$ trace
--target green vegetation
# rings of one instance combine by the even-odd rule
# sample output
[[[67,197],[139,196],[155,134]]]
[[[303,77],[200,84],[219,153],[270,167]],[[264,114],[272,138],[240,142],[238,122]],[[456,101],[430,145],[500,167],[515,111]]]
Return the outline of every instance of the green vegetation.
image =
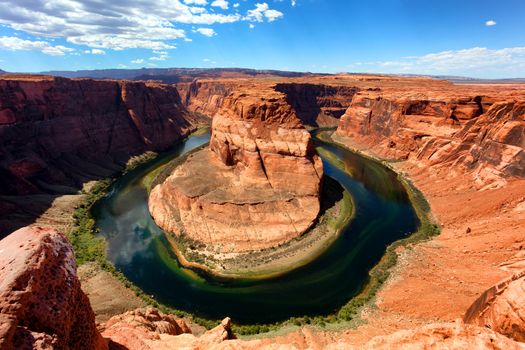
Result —
[[[150,151],[149,151],[137,156],[131,157],[126,164],[124,171],[123,169],[123,174],[127,174],[128,173],[140,165],[149,161],[152,160],[158,156],[158,153]]]

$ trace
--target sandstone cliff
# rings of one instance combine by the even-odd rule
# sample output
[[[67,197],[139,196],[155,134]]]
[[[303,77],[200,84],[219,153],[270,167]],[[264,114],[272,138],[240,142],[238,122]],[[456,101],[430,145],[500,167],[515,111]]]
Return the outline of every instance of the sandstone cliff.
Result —
[[[392,159],[410,159],[422,166],[435,166],[448,167],[472,173],[480,185],[490,184],[508,176],[525,177],[525,100],[518,94],[512,94],[512,89],[508,94],[487,96],[455,87],[450,87],[449,91],[431,89],[420,92],[369,90],[359,92],[354,98],[351,105],[343,116],[336,135],[350,138],[354,142],[367,146],[375,152]]]
[[[223,79],[209,80],[197,79],[190,83],[180,83],[176,85],[181,95],[184,104],[189,110],[201,113],[213,118],[221,109],[227,98],[233,92],[252,92],[273,90],[284,94],[286,102],[294,111],[296,115],[304,125],[313,126],[337,126],[339,119],[345,112],[358,89],[350,86],[330,85],[319,83],[307,83],[300,80],[295,82],[288,80],[277,80],[263,81],[240,79]]]
[[[95,318],[88,299],[80,288],[80,283],[76,275],[76,265],[72,248],[66,238],[52,229],[34,228],[22,228],[0,241],[0,350],[19,349],[107,349],[106,344],[96,329]]]
[[[149,202],[150,212],[157,223],[166,230],[215,247],[227,252],[238,252],[269,248],[288,241],[303,234],[315,221],[320,209],[319,196],[323,171],[321,160],[315,153],[309,133],[304,128],[300,120],[281,94],[270,89],[253,93],[233,92],[226,98],[221,109],[213,120],[210,150],[204,150],[192,156],[181,166],[177,168],[167,180],[152,191]]]
[[[75,193],[85,181],[108,176],[121,169],[130,156],[150,150],[157,151],[166,149],[193,130],[197,123],[193,115],[186,112],[174,87],[157,84],[146,84],[141,82],[76,80],[39,76],[3,76],[0,80],[0,189],[0,195],[54,194]],[[4,197],[0,202],[0,211],[3,220],[10,215],[20,214],[19,203],[14,199]],[[0,224],[0,234],[9,232],[10,223],[2,220]],[[34,212],[41,209],[30,209]]]

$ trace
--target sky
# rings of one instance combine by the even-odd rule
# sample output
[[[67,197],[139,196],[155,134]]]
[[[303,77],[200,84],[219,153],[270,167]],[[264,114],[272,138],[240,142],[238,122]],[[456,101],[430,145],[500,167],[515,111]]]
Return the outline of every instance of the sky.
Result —
[[[13,72],[37,72],[51,70],[67,70],[156,67],[235,67],[332,73],[341,72],[453,75],[487,78],[525,77],[525,0],[266,0],[0,0],[0,69]]]

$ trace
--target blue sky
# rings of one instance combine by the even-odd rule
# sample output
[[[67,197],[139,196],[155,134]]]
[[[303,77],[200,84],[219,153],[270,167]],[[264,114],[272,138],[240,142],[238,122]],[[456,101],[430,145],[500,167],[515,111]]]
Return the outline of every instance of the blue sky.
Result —
[[[460,75],[486,78],[525,77],[525,0],[478,1],[462,0],[383,0],[377,1],[323,0],[111,0],[1,0],[0,5],[0,68],[9,71],[37,72],[47,70],[160,67],[238,67],[320,72],[365,72]]]

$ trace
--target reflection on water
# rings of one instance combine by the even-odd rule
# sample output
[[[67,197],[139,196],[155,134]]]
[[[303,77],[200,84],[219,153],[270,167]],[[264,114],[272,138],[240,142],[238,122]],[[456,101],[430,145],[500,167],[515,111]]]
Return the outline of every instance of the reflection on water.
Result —
[[[417,229],[417,218],[404,190],[395,173],[381,165],[335,145],[317,140],[315,145],[336,156],[345,164],[346,173],[323,159],[326,174],[335,179],[352,194],[356,208],[356,216],[343,233],[327,251],[312,263],[282,276],[264,280],[220,280],[198,274],[191,270],[180,267],[162,232],[152,220],[147,207],[147,194],[143,184],[145,176],[179,156],[208,142],[210,134],[192,137],[161,157],[130,172],[116,182],[111,193],[94,207],[94,212],[100,232],[108,241],[108,257],[130,280],[159,301],[175,308],[214,318],[231,317],[238,323],[254,323],[278,321],[293,316],[328,314],[340,307],[356,294],[367,280],[368,272],[384,253],[385,247]]]

